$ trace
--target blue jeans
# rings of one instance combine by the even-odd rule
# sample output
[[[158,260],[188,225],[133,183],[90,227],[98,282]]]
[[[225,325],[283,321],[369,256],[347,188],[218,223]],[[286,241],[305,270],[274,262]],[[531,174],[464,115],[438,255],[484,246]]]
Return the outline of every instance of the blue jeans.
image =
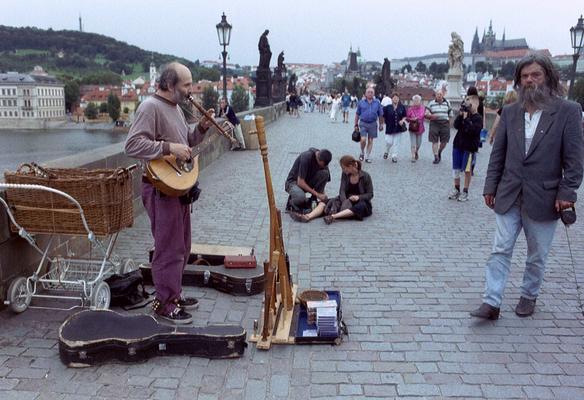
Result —
[[[514,205],[506,214],[496,214],[496,230],[493,248],[485,268],[486,284],[483,301],[494,307],[500,307],[507,278],[510,269],[513,250],[518,236],[523,227],[527,242],[527,254],[526,263],[520,295],[531,300],[537,298],[543,279],[547,257],[552,243],[557,223],[557,220],[547,221],[536,221],[530,218],[520,206]]]

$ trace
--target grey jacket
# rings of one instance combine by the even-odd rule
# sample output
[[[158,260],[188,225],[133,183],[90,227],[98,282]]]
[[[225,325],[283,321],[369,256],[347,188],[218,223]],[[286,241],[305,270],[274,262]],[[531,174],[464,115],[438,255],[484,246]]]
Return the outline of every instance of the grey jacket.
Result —
[[[521,195],[522,205],[530,218],[540,221],[557,219],[559,215],[555,210],[555,201],[560,200],[576,202],[577,198],[576,192],[582,182],[584,149],[582,126],[582,113],[580,104],[557,98],[552,103],[548,110],[543,111],[529,150],[525,154],[525,111],[519,102],[504,106],[490,158],[483,194],[495,194],[495,212],[502,215],[510,209]]]
[[[359,198],[366,201],[370,202],[373,197],[373,186],[371,178],[369,174],[362,170],[359,173]],[[347,199],[346,195],[346,191],[349,185],[349,176],[343,173],[341,177],[341,182],[339,192],[339,198],[342,202]]]

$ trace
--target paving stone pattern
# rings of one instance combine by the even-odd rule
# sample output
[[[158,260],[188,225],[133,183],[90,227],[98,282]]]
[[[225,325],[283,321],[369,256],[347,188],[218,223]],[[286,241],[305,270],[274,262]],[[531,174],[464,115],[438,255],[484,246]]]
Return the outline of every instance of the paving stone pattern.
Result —
[[[433,165],[430,144],[424,141],[419,162],[409,162],[409,138],[404,135],[398,164],[382,159],[383,137],[375,142],[373,163],[364,165],[374,181],[373,216],[363,222],[345,221],[326,226],[321,219],[307,224],[293,222],[283,214],[285,241],[295,280],[301,288],[336,289],[342,290],[344,314],[351,335],[339,346],[274,346],[269,352],[257,351],[251,344],[242,359],[213,361],[186,357],[155,358],[140,364],[109,364],[87,369],[68,369],[59,362],[57,340],[59,324],[71,313],[31,309],[16,317],[7,311],[0,313],[0,399],[184,399],[429,398],[511,398],[584,399],[584,325],[564,228],[559,225],[549,259],[544,285],[533,317],[521,319],[514,314],[526,251],[525,237],[518,239],[500,321],[490,322],[473,321],[468,313],[479,304],[484,283],[483,268],[491,247],[495,215],[482,204],[481,192],[490,148],[481,149],[468,203],[458,203],[446,199],[452,185],[449,144],[440,165]],[[269,222],[263,167],[259,151],[227,153],[201,173],[202,195],[192,212],[194,242],[254,246],[260,261],[267,257]],[[328,194],[335,194],[340,184],[340,168],[336,160],[343,154],[358,155],[357,145],[350,141],[351,124],[333,123],[323,114],[313,113],[297,119],[286,116],[268,126],[269,159],[277,203],[282,209],[285,203],[284,180],[297,154],[311,146],[328,148],[334,153]],[[187,293],[201,298],[201,306],[194,314],[196,325],[218,322],[242,324],[249,332],[261,309],[262,296],[235,297],[208,289],[188,288]],[[151,242],[147,219],[142,215],[133,227],[122,234],[117,247],[118,253],[145,262]],[[584,285],[584,230],[582,221],[569,230],[580,283]],[[584,215],[581,201],[577,212]]]

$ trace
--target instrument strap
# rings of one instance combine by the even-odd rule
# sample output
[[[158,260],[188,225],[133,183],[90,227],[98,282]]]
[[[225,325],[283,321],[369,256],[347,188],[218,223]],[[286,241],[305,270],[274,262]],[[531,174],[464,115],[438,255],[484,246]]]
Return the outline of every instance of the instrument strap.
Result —
[[[578,301],[578,304],[583,315],[584,315],[584,306],[582,300],[582,298],[580,292],[580,286],[578,280],[577,272],[576,272],[574,259],[572,251],[571,246],[570,238],[568,232],[568,226],[564,225],[566,233],[567,242],[570,256],[572,264],[572,267],[574,275],[574,280],[575,282]]]

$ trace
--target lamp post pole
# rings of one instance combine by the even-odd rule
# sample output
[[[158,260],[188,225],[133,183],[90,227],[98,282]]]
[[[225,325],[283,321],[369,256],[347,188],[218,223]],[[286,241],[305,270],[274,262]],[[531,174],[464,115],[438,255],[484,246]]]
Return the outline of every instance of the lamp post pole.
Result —
[[[574,49],[572,71],[569,89],[568,94],[568,98],[571,99],[573,98],[573,92],[574,82],[576,78],[577,63],[584,43],[584,19],[582,15],[581,15],[576,26],[570,28],[570,33],[572,45],[573,51]]]
[[[222,54],[223,58],[223,96],[227,102],[227,80],[226,73],[227,75],[226,61],[227,57],[226,44],[223,44],[223,50]]]
[[[229,45],[232,26],[228,23],[224,12],[223,14],[220,23],[217,24],[216,27],[217,32],[220,46],[223,46],[222,56],[223,58],[223,96],[227,102],[227,69],[226,65],[227,55],[226,47]]]
[[[576,74],[577,64],[579,58],[579,54],[574,54],[573,57],[573,63],[569,88],[568,95],[568,99],[572,99],[573,97],[573,92],[574,82],[576,78]]]

